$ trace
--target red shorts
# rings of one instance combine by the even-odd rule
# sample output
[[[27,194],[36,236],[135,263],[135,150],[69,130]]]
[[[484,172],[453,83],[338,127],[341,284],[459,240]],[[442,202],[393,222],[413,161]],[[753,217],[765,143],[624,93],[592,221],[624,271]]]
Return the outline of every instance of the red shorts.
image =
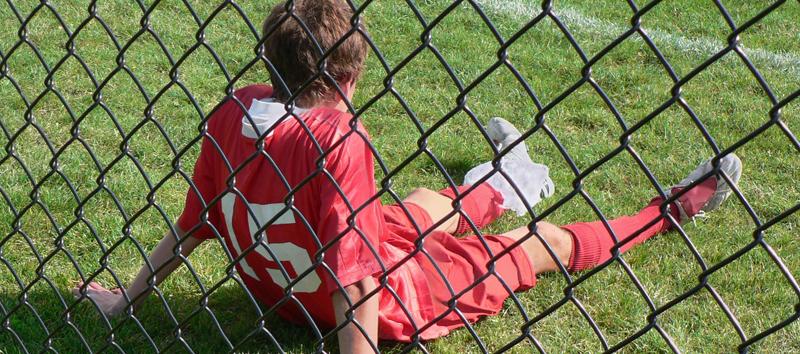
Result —
[[[466,325],[454,310],[456,307],[469,322],[474,322],[484,316],[497,314],[502,308],[504,300],[514,292],[529,289],[536,284],[536,276],[526,253],[520,245],[506,251],[515,240],[504,236],[494,235],[484,235],[480,237],[473,235],[457,238],[446,232],[434,231],[424,238],[423,248],[436,264],[436,267],[427,256],[415,257],[420,264],[430,288],[436,316],[449,312],[436,325],[450,329],[454,329]],[[395,204],[382,207],[388,230],[412,242],[417,239],[418,233],[401,208]],[[424,209],[412,203],[403,203],[422,232],[432,225],[431,217]],[[494,273],[487,275],[489,265],[494,265]]]

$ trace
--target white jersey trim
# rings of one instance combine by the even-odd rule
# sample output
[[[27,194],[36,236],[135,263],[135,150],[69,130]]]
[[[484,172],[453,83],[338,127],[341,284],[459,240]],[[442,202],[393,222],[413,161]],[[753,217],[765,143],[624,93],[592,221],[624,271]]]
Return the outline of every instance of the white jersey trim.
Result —
[[[253,99],[248,112],[253,124],[251,122],[247,115],[243,115],[241,120],[242,124],[242,135],[249,138],[256,139],[265,131],[288,113],[285,108],[285,104],[274,101],[271,97],[263,100]],[[292,110],[295,115],[300,115],[310,110],[308,109],[296,107]],[[266,135],[271,136],[274,130]]]

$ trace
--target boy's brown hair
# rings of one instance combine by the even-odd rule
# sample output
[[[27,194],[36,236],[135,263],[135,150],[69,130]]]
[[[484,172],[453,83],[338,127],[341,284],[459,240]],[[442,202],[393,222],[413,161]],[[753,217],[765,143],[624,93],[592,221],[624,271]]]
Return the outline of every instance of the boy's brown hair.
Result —
[[[280,102],[287,102],[291,93],[284,91],[275,74],[280,76],[290,91],[294,93],[307,81],[319,73],[321,55],[314,39],[324,52],[329,50],[353,29],[352,20],[353,12],[345,0],[295,0],[289,5],[282,3],[274,7],[262,26],[263,35],[267,36],[265,43],[265,55],[275,68],[270,72],[274,89],[274,98]],[[358,79],[362,71],[369,46],[362,34],[354,32],[325,58],[325,68],[328,74],[339,83]],[[332,81],[322,74],[297,95],[295,102],[298,106],[311,107],[323,101],[338,99],[339,95]],[[365,27],[358,21],[362,30],[366,31]]]

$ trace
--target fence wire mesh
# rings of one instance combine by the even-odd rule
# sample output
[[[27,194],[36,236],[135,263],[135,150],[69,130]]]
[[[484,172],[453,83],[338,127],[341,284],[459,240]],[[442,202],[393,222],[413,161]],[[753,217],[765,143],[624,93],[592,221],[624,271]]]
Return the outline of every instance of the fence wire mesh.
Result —
[[[377,194],[369,198],[396,204],[413,186],[456,188],[471,163],[492,158],[495,174],[504,174],[498,163],[514,146],[496,150],[483,126],[490,115],[505,116],[524,128],[522,136],[537,160],[549,164],[558,193],[538,206],[527,206],[526,220],[502,218],[499,228],[523,224],[529,228],[522,240],[539,238],[536,223],[544,219],[565,223],[623,214],[658,194],[704,157],[720,158],[736,151],[749,167],[716,221],[681,227],[671,215],[667,217],[677,230],[623,255],[618,251],[626,242],[618,239],[612,259],[587,272],[568,273],[565,264],[530,291],[517,293],[495,272],[495,262],[511,250],[493,254],[485,274],[465,289],[450,289],[451,300],[439,318],[455,312],[465,326],[444,339],[425,341],[419,335],[436,322],[416,323],[410,343],[383,343],[375,348],[390,352],[617,351],[747,350],[769,341],[766,350],[797,350],[800,287],[791,272],[798,267],[796,239],[800,142],[790,128],[797,116],[798,86],[797,2],[778,1],[760,6],[735,4],[661,1],[584,4],[508,1],[347,1],[355,13],[349,35],[366,37],[370,47],[367,68],[350,112],[372,131],[372,142],[353,129],[331,145],[309,136],[322,161],[302,184],[275,186],[287,190],[273,219],[259,226],[260,235],[286,212],[305,220],[292,197],[315,177],[332,179],[323,159],[348,139],[364,140],[375,156]],[[69,294],[76,281],[100,281],[111,287],[125,287],[180,212],[186,190],[196,191],[191,174],[201,143],[220,139],[207,133],[209,120],[220,108],[220,100],[236,101],[246,119],[251,119],[235,89],[268,80],[263,46],[270,33],[260,33],[259,25],[274,3],[235,1],[185,1],[77,2],[8,0],[0,11],[0,92],[3,153],[0,161],[2,198],[0,343],[7,352],[203,351],[315,352],[335,350],[337,328],[318,325],[294,293],[306,275],[331,270],[322,260],[327,244],[310,257],[306,272],[275,261],[273,278],[283,278],[285,296],[277,304],[294,303],[304,314],[301,326],[290,325],[275,314],[279,305],[260,302],[235,269],[255,252],[274,253],[263,238],[244,249],[230,248],[218,235],[188,258],[172,250],[181,263],[178,273],[159,286],[140,311],[106,317],[93,299]],[[510,295],[499,316],[476,323],[467,322],[459,307],[462,296],[490,279],[497,279]],[[424,241],[438,224],[425,228],[416,225],[415,247],[404,259],[384,266],[374,297],[386,293],[402,302],[387,276],[418,255],[429,257]],[[231,181],[250,163],[270,164],[263,143],[269,132],[263,131],[247,161],[224,172]],[[696,18],[712,41],[686,39]],[[468,219],[459,204],[475,188],[462,191],[451,214]],[[349,205],[351,228],[365,205]],[[469,219],[470,229],[482,240],[488,232]],[[303,21],[289,1],[287,21]],[[766,47],[749,51],[748,38]],[[370,26],[370,34],[358,26],[362,16]],[[204,201],[212,208],[225,198]],[[305,225],[309,234],[316,238],[315,226]],[[271,165],[279,176],[283,166]]]

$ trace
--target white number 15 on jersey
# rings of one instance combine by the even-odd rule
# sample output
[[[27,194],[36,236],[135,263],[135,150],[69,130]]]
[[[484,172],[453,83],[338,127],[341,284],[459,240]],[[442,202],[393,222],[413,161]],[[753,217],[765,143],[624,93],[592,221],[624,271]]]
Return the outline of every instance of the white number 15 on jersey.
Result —
[[[265,236],[263,242],[254,248],[255,256],[277,263],[289,262],[297,274],[301,274],[313,266],[308,251],[290,242],[280,243],[270,243]],[[261,227],[275,216],[286,206],[282,203],[262,204],[245,204],[253,213],[247,212],[249,232],[245,238],[249,238],[251,245],[256,243],[256,234]],[[241,255],[243,247],[240,243],[241,235],[235,234],[233,224],[234,205],[237,198],[234,193],[228,193],[221,199],[221,207],[231,242],[235,249],[237,255]],[[315,292],[320,288],[321,280],[315,270],[306,275],[293,286],[293,291],[307,293]],[[265,268],[274,283],[281,287],[286,288],[293,279],[287,278],[279,268]],[[295,224],[294,212],[288,210],[274,221],[273,225],[286,224]],[[254,270],[248,263],[245,256],[240,261],[240,265],[245,274],[257,280],[261,281]],[[264,248],[268,246],[275,258]],[[252,219],[254,214],[257,220]]]

